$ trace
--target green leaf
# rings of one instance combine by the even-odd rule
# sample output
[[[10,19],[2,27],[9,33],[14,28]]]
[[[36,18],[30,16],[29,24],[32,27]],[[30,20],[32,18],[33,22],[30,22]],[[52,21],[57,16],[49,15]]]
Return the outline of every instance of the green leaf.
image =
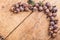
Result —
[[[35,2],[31,0],[28,0],[27,3],[33,5],[35,4]]]

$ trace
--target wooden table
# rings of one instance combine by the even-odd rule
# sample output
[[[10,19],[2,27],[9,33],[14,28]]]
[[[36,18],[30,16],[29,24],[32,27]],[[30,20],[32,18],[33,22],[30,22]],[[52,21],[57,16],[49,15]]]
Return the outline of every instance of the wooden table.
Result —
[[[39,12],[35,11],[37,12],[33,12],[33,14],[28,17],[15,31],[5,40],[48,40],[49,39],[48,30],[48,19],[47,21],[46,16],[43,12]],[[5,38],[19,23],[31,12],[21,12],[17,14],[14,14],[9,11],[9,10],[11,6],[12,5],[18,2],[20,2],[20,0],[0,0],[0,32]],[[60,0],[45,0],[51,3],[53,5],[57,5],[58,10],[57,15],[58,21],[59,19],[58,26],[60,29]],[[57,36],[54,40],[60,40],[60,31],[58,31]],[[24,1],[26,4],[27,0],[21,0],[22,4]],[[35,0],[33,1],[37,2],[40,0]],[[41,1],[42,1],[43,0],[41,0]]]

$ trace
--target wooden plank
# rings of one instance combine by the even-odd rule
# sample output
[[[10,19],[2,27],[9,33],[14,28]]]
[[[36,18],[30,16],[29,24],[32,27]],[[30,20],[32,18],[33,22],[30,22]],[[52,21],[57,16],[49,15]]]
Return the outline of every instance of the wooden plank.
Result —
[[[46,18],[46,14],[45,16],[43,12],[33,12],[33,14],[26,19],[13,33],[5,40],[48,40],[49,36],[48,35],[48,20]],[[12,5],[20,1],[21,0],[13,0],[15,1],[11,0],[2,0],[4,1],[0,0],[0,32],[5,38],[18,24],[31,12],[21,12],[17,14],[14,14],[9,11],[9,10],[11,6]],[[52,4],[57,5],[58,10],[57,15],[58,20],[59,18],[58,26],[60,29],[59,25],[60,27],[60,1],[58,0],[45,0],[51,3],[52,5],[54,5]],[[60,37],[59,39],[60,35],[60,31],[59,31],[56,38],[53,40],[60,40]],[[20,2],[27,2],[27,0],[23,0]],[[33,1],[37,2],[40,0],[35,0]],[[41,1],[42,1],[43,0],[41,0]]]

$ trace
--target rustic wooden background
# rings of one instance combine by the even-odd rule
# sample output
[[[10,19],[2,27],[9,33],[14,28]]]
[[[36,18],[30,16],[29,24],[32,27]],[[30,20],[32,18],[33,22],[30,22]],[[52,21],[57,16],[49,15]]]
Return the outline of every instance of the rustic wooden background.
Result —
[[[46,15],[43,14],[43,12],[33,12],[33,14],[26,19],[13,33],[5,40],[48,40],[49,39],[48,32],[48,20],[46,19]],[[12,5],[16,3],[21,1],[23,4],[23,2],[27,2],[27,0],[0,0],[0,32],[5,38],[19,23],[31,12],[21,12],[17,14],[14,14],[9,11],[9,10],[11,6]],[[57,5],[58,10],[57,15],[58,21],[59,19],[58,26],[60,29],[60,0],[46,0],[45,3],[47,1],[51,3],[53,5]],[[58,31],[57,36],[54,40],[60,40],[60,31]],[[35,0],[33,1],[38,2],[39,0]],[[41,1],[43,0],[40,0]]]

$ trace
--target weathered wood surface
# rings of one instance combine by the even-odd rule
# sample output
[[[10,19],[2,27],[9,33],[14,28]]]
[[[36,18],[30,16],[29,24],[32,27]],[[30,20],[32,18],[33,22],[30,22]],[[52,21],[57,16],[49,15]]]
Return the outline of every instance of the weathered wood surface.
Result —
[[[48,20],[46,19],[46,15],[43,14],[43,12],[33,12],[33,14],[26,19],[13,33],[5,40],[48,40],[49,39],[48,32]],[[14,14],[9,11],[9,10],[11,6],[12,5],[18,2],[20,2],[20,0],[0,0],[0,32],[5,38],[19,23],[31,12],[21,12],[17,14]],[[58,10],[57,15],[58,21],[59,19],[58,26],[60,29],[60,0],[45,0],[47,1],[54,5],[57,5]],[[57,36],[54,40],[60,40],[60,32],[59,30]],[[27,0],[21,0],[21,2],[27,2]],[[33,1],[37,2],[40,0],[35,0]],[[43,0],[41,0],[41,1],[42,1]]]

